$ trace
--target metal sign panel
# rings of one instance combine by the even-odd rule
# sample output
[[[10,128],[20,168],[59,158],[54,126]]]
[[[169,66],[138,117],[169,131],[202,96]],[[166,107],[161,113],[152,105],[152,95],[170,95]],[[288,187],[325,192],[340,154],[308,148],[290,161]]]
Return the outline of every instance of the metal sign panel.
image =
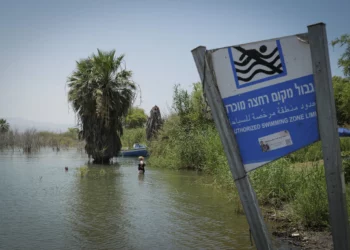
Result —
[[[308,145],[320,140],[316,107],[316,100],[310,46],[295,35],[286,37],[218,49],[210,51],[214,70],[218,86],[231,126],[234,131],[244,166],[246,171],[250,171]]]

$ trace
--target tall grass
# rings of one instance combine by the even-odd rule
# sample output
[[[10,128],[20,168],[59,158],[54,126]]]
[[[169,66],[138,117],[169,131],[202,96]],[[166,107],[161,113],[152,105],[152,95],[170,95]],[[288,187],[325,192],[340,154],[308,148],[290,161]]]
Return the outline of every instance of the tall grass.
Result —
[[[295,222],[296,221],[307,227],[318,227],[316,228],[327,226],[329,218],[327,194],[324,170],[324,165],[318,165],[311,168],[307,168],[300,171],[298,177],[300,180],[296,189],[297,191],[295,197],[291,204],[292,206],[292,214],[295,218]]]
[[[271,163],[264,167],[259,168],[252,172],[249,175],[253,184],[253,186],[256,191],[258,197],[261,204],[272,205],[278,208],[282,206],[286,202],[293,200],[296,194],[299,185],[301,181],[300,177],[300,173],[294,169],[291,165],[290,160],[286,159],[281,159]]]
[[[320,141],[299,150],[285,157],[289,159],[294,163],[297,162],[310,162],[315,161],[322,160],[322,148],[321,143]],[[350,139],[348,138],[340,138],[340,141],[341,151],[350,151]]]
[[[264,205],[271,205],[277,208],[281,208],[287,206],[293,223],[308,227],[322,227],[327,226],[329,217],[328,212],[328,206],[324,166],[318,163],[306,165],[302,167],[291,164],[290,159],[281,159],[258,169],[250,173],[254,189],[255,189],[260,203]]]
[[[114,167],[98,166],[100,167],[85,165],[82,166],[76,169],[76,175],[81,178],[90,179],[102,179],[115,178],[118,174]]]
[[[194,126],[190,126],[186,128],[182,127],[179,116],[173,115],[167,121],[160,132],[157,140],[151,142],[150,147],[150,156],[149,163],[154,166],[159,167],[164,167],[176,169],[192,169],[202,171],[212,175],[214,171],[218,172],[217,168],[222,166],[228,170],[225,156],[222,153],[222,147],[219,136],[216,131],[211,125],[201,129],[198,129]]]

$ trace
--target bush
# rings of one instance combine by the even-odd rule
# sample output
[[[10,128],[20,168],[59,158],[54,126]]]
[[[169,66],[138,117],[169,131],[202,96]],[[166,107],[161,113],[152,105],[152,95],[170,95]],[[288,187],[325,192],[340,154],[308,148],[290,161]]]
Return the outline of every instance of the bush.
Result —
[[[202,170],[205,162],[205,148],[204,144],[207,143],[207,139],[205,131],[197,130],[190,128],[183,128],[180,124],[180,118],[177,116],[171,116],[167,121],[159,132],[158,139],[151,142],[150,147],[150,155],[149,164],[154,166],[161,167],[165,166],[169,168],[180,169],[187,168],[199,170]]]
[[[294,169],[291,165],[290,160],[286,159],[280,159],[280,160],[273,162],[254,171],[250,173],[250,177],[252,181],[253,186],[256,191],[260,203],[267,205],[272,205],[276,207],[280,207],[284,202],[289,202],[295,197],[300,180],[299,177],[300,173]]]
[[[298,150],[291,154],[286,156],[285,158],[290,159],[292,163],[300,162],[317,161],[322,159],[322,151],[321,142],[319,141],[317,142],[312,144],[308,146]]]
[[[285,157],[286,158],[290,159],[292,163],[301,162],[309,162],[318,161],[323,159],[321,141],[317,141],[319,142],[314,143],[295,152]],[[341,151],[350,151],[350,138],[340,138],[340,143]]]
[[[343,164],[344,175],[345,183],[349,183],[350,181],[350,152],[348,151],[344,151],[346,152],[342,152],[343,161],[342,164],[343,162],[342,166]]]
[[[302,170],[300,177],[302,180],[299,184],[295,199],[292,203],[293,213],[297,221],[299,221],[303,225],[307,227],[318,227],[327,226],[329,217],[328,207],[327,192],[324,170],[324,166],[318,164],[318,166]]]
[[[350,151],[350,138],[344,137],[346,138],[340,138],[340,143],[341,151]]]

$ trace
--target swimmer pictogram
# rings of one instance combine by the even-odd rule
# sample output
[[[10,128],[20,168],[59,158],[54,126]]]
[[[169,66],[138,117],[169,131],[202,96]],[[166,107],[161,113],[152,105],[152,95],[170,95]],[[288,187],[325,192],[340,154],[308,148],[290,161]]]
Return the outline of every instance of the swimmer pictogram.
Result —
[[[277,41],[267,42],[264,44],[260,44],[255,48],[245,48],[241,46],[236,46],[229,48],[229,52],[232,66],[234,73],[236,84],[238,88],[266,81],[275,78],[287,75],[286,69],[284,63],[281,45],[278,40]]]

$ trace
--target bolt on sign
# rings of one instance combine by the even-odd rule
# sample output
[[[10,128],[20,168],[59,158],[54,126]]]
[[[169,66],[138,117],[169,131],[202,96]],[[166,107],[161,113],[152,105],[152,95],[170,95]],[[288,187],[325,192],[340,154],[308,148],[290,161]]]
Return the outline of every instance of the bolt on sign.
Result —
[[[236,137],[241,157],[246,171],[250,171],[313,143],[320,140],[316,107],[316,99],[310,45],[301,39],[299,35],[285,37],[207,51],[210,53],[219,91],[223,101],[229,121]]]

